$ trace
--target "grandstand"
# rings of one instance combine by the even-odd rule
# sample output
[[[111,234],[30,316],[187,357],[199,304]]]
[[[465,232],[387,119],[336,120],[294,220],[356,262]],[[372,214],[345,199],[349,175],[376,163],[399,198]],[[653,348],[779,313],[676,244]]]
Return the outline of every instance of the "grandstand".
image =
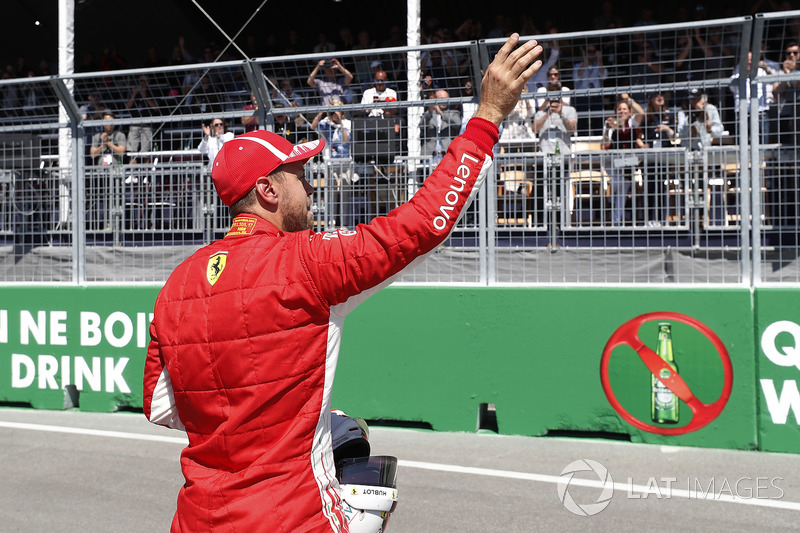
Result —
[[[405,283],[536,284],[542,283],[705,284],[798,283],[798,202],[795,88],[772,97],[761,110],[758,91],[785,81],[794,88],[800,79],[798,71],[781,73],[785,47],[797,42],[798,11],[719,19],[527,36],[544,44],[544,62],[554,58],[567,91],[545,92],[544,96],[569,97],[579,117],[567,154],[556,157],[543,152],[539,137],[529,129],[533,116],[510,118],[503,130],[490,180],[447,244],[425,266],[403,278]],[[223,236],[230,220],[213,191],[206,158],[198,150],[203,124],[220,117],[235,134],[246,130],[242,118],[256,116],[262,127],[276,129],[276,115],[287,113],[280,83],[290,82],[303,104],[290,110],[295,132],[315,136],[309,125],[318,113],[328,111],[306,79],[319,61],[336,58],[354,74],[340,107],[353,122],[351,157],[333,158],[329,152],[310,162],[307,174],[313,178],[317,230],[328,231],[345,226],[345,214],[365,223],[411,197],[435,161],[424,153],[421,129],[427,107],[439,102],[464,112],[475,98],[464,91],[468,81],[479,88],[480,74],[503,39],[481,39],[406,46],[220,60],[198,61],[161,67],[81,72],[71,75],[5,79],[0,82],[0,232],[5,282],[162,282],[178,262],[202,244]],[[603,149],[603,124],[623,93],[645,107],[651,93],[662,92],[674,117],[686,112],[693,89],[719,110],[723,131],[701,147],[688,140],[662,148]],[[82,112],[91,95],[114,114],[113,126],[124,133],[141,124],[153,129],[153,143],[147,150],[129,150],[120,166],[107,165],[89,154],[93,136],[104,128],[104,118]],[[361,94],[372,85],[371,64],[380,62],[398,96],[396,101],[361,104]],[[578,72],[586,50],[599,50],[604,74],[598,85],[582,86]],[[126,105],[141,75],[150,77],[150,94],[155,103],[143,117]],[[629,183],[621,224],[612,219],[612,175],[621,169]],[[430,73],[450,94],[444,101],[429,101],[418,80]],[[376,107],[397,111],[388,127],[368,127],[360,117]],[[748,51],[770,68],[734,78],[738,66],[747,63]],[[536,110],[542,97],[533,84],[522,100]],[[343,169],[359,178],[348,184],[337,178]],[[432,55],[446,58],[443,68],[429,62]],[[644,48],[653,50],[644,64]]]

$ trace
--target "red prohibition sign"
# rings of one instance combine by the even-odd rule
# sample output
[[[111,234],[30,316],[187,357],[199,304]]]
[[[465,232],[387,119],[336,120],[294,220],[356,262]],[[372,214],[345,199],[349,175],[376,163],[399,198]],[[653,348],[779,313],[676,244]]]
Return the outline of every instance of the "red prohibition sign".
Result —
[[[625,323],[616,330],[607,343],[602,355],[600,372],[603,389],[613,408],[630,424],[642,430],[663,435],[680,435],[700,429],[715,419],[723,410],[730,396],[733,383],[733,371],[730,357],[723,343],[713,331],[704,324],[689,316],[671,312],[654,312],[641,315]],[[674,321],[686,324],[698,330],[708,338],[716,349],[721,359],[724,375],[724,383],[722,393],[716,401],[710,404],[705,404],[695,397],[688,386],[678,373],[672,370],[666,362],[642,342],[638,335],[641,325],[647,321]],[[634,349],[653,375],[659,376],[662,369],[670,369],[670,377],[661,379],[662,383],[687,404],[693,415],[690,423],[680,427],[664,427],[645,423],[631,415],[620,403],[614,394],[609,382],[609,361],[611,353],[615,348],[622,345],[627,345]]]

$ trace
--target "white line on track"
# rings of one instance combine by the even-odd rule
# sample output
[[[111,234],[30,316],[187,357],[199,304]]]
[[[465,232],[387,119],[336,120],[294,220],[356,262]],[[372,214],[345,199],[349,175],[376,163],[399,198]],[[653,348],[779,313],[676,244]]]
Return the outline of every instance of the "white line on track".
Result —
[[[0,427],[60,433],[95,436],[103,437],[162,442],[186,445],[188,441],[186,437],[171,437],[155,435],[104,430],[35,424],[0,421]]]
[[[171,437],[158,435],[83,428],[0,421],[0,428],[18,429],[124,439],[157,442],[186,445],[188,441],[185,437]],[[558,476],[454,465],[404,460],[399,460],[398,465],[402,467],[462,474],[505,478],[553,484],[557,484],[562,478]],[[729,494],[677,489],[670,488],[669,493],[671,497],[731,503],[800,511],[800,502],[783,501],[778,499],[756,498],[744,498]],[[614,482],[613,487],[615,491],[644,495],[660,495],[650,486]],[[577,479],[573,477],[569,484],[572,485],[602,489],[605,485],[599,480]]]
[[[501,470],[402,460],[398,460],[398,465],[407,467],[447,472],[525,480],[544,483],[556,484],[563,479],[559,476],[547,475]],[[709,491],[705,493],[702,489],[694,491],[670,488],[668,492],[669,496],[690,499],[723,502],[800,511],[800,502],[795,502],[764,498],[745,498],[722,492],[716,493]],[[650,486],[615,482],[611,484],[615,491],[624,492],[631,496],[637,493],[637,499],[647,495],[664,498],[667,491],[665,487],[655,489]],[[573,477],[570,482],[571,485],[602,489],[605,485],[599,480],[577,479]]]

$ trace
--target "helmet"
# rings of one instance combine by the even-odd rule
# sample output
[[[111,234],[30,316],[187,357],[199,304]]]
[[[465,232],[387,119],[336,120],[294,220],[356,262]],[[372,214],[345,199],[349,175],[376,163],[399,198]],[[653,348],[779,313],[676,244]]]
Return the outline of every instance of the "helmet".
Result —
[[[397,459],[391,456],[370,456],[369,431],[364,419],[351,417],[341,411],[333,410],[331,420],[331,428],[334,459],[343,502],[342,507],[351,533],[384,533],[390,514],[395,510],[397,499],[396,479]]]
[[[340,482],[343,501],[343,511],[348,523],[350,533],[381,533],[385,531],[391,513],[395,510],[397,503],[396,477],[397,459],[391,456],[372,456],[344,459],[337,465],[337,476]]]
[[[335,464],[337,464],[343,459],[356,457],[369,456],[370,452],[370,446],[368,441],[369,435],[369,430],[365,421],[361,418],[351,417],[339,410],[332,410],[331,423],[332,444]]]

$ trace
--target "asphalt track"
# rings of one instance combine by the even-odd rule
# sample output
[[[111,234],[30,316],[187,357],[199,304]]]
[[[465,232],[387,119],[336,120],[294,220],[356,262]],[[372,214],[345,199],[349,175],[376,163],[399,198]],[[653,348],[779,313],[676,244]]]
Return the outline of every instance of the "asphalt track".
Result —
[[[490,434],[447,433],[372,427],[373,453],[399,457],[398,489],[399,505],[388,526],[389,533],[460,532],[583,532],[601,531],[782,532],[798,530],[800,520],[800,455],[670,447],[581,439],[509,437]],[[0,409],[0,532],[167,532],[175,506],[175,496],[182,481],[178,459],[186,438],[180,433],[151,425],[140,414]],[[570,464],[575,472],[572,476],[561,474]],[[576,515],[566,507],[589,515]]]

